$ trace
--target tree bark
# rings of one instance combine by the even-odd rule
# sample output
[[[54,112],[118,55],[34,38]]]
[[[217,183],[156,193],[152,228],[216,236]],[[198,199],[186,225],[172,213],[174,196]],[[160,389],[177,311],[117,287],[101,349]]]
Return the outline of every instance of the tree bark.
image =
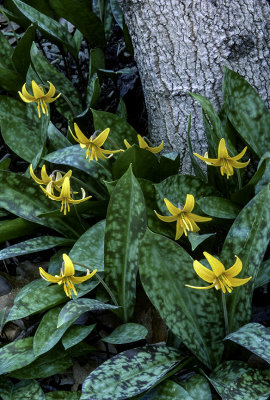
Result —
[[[189,158],[186,138],[188,115],[192,114],[192,125],[191,138],[194,151],[201,154],[207,150],[200,107],[188,93],[192,92],[199,93],[207,97],[217,109],[221,107],[223,66],[226,66],[239,73],[256,88],[269,107],[269,93],[270,59],[269,55],[270,43],[270,7],[266,0],[120,0],[123,10],[126,23],[133,42],[135,59],[137,63],[143,87],[148,115],[150,137],[155,144],[160,143],[161,139],[165,140],[165,148],[181,153],[181,172],[192,172]]]

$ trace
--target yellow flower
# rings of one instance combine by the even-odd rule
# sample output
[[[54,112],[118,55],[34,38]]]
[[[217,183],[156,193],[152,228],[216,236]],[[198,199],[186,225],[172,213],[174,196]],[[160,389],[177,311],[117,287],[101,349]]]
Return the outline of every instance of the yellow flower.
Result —
[[[41,117],[40,107],[42,111],[42,112],[48,116],[48,111],[47,104],[45,103],[50,103],[56,100],[61,94],[60,92],[56,97],[52,98],[55,94],[55,90],[56,90],[53,84],[48,81],[48,82],[50,86],[48,91],[46,95],[44,92],[42,88],[38,86],[36,82],[32,79],[32,88],[33,96],[28,93],[26,89],[26,84],[24,84],[22,88],[22,92],[18,92],[22,100],[27,103],[36,102],[38,103],[37,106],[39,118]]]
[[[47,174],[45,165],[42,166],[41,173],[41,179],[37,178],[33,170],[32,163],[30,166],[30,174],[34,181],[40,185],[45,185],[46,187],[46,192],[47,190],[50,194],[54,194],[54,189],[58,190],[59,192],[61,191],[61,187],[64,181],[65,176],[70,178],[72,174],[72,170],[69,170],[62,178],[62,174],[59,172],[53,173],[49,175]]]
[[[156,147],[150,147],[147,143],[142,137],[142,136],[138,134],[137,136],[140,149],[141,148],[147,150],[153,153],[158,153],[163,150],[164,144],[163,139],[160,145]],[[131,146],[127,141],[125,138],[124,143],[127,149],[131,147]]]
[[[236,261],[234,265],[226,271],[223,264],[219,260],[208,253],[204,252],[203,254],[209,263],[212,269],[212,271],[205,267],[199,262],[196,260],[192,263],[195,271],[202,279],[211,284],[210,286],[203,287],[199,287],[187,285],[186,286],[197,289],[209,289],[213,287],[217,290],[221,289],[223,293],[226,293],[226,289],[231,294],[233,287],[237,287],[243,285],[249,281],[252,277],[247,278],[243,279],[235,278],[242,270],[242,262],[236,255]]]
[[[177,240],[181,237],[183,233],[187,236],[187,231],[197,232],[200,230],[196,223],[197,222],[206,222],[212,220],[212,218],[204,217],[191,213],[194,207],[195,203],[194,196],[190,194],[187,194],[186,200],[185,204],[183,208],[174,206],[169,200],[165,198],[164,201],[169,211],[173,215],[169,216],[164,216],[159,214],[155,211],[156,214],[159,219],[165,222],[172,222],[176,221],[176,233],[175,240]]]
[[[109,128],[106,129],[97,136],[95,133],[88,139],[83,133],[80,129],[76,123],[74,123],[74,126],[76,137],[72,132],[70,128],[70,132],[74,139],[79,143],[81,148],[87,148],[86,154],[86,158],[89,158],[89,162],[94,159],[95,159],[97,162],[98,158],[103,159],[110,158],[103,155],[106,154],[112,155],[123,150],[106,150],[101,148],[105,142],[109,134],[110,130]]]
[[[60,194],[59,196],[56,196],[42,187],[43,186],[40,186],[41,188],[48,197],[53,200],[60,201],[62,202],[61,207],[61,212],[64,211],[64,215],[66,215],[67,208],[69,213],[70,209],[69,203],[76,204],[83,202],[91,198],[92,196],[85,197],[85,192],[83,188],[81,188],[83,198],[81,199],[76,200],[71,197],[70,184],[70,179],[67,175],[64,179]]]
[[[56,276],[51,275],[45,271],[40,267],[39,269],[41,277],[46,280],[53,283],[58,283],[59,285],[64,284],[64,290],[67,296],[71,298],[72,290],[77,297],[77,292],[73,284],[78,284],[83,282],[91,278],[97,272],[97,268],[93,272],[81,277],[74,277],[75,271],[74,266],[71,259],[67,254],[63,254],[63,262],[62,267],[60,272],[60,276],[56,275]]]
[[[193,154],[208,164],[213,166],[220,167],[221,174],[223,177],[224,173],[227,175],[227,179],[234,174],[234,172],[233,168],[243,168],[247,166],[251,160],[247,160],[249,161],[243,163],[237,161],[243,157],[247,149],[247,147],[244,148],[241,153],[240,152],[237,156],[231,157],[230,156],[229,157],[224,138],[222,138],[219,143],[218,150],[218,159],[208,158],[208,154],[206,153],[204,157],[196,153]]]

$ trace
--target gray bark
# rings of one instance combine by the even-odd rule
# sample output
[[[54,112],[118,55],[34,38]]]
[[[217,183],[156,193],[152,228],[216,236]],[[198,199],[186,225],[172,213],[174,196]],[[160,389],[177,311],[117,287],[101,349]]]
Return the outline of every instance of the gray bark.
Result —
[[[195,151],[202,154],[207,150],[200,108],[187,92],[199,93],[206,96],[218,110],[221,106],[223,66],[227,66],[245,77],[252,86],[256,88],[269,107],[269,93],[270,59],[269,55],[270,43],[270,7],[266,0],[119,0],[122,6],[126,22],[133,42],[135,59],[137,63],[143,87],[148,115],[150,137],[155,144],[160,143],[161,139],[165,140],[166,148],[179,152],[182,160],[181,168],[182,172],[191,172],[186,137],[188,114],[192,114],[192,143]]]

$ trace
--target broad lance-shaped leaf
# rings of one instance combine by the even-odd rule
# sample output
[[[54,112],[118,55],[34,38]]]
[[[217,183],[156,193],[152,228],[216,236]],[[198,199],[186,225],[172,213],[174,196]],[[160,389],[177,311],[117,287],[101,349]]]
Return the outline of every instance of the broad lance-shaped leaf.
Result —
[[[238,288],[235,288],[227,297],[229,321],[230,330],[233,331],[240,328],[243,324],[248,323],[251,317],[251,300],[256,278],[258,272],[266,250],[269,243],[270,233],[270,191],[268,185],[252,199],[242,210],[236,219],[229,232],[225,240],[221,254],[221,260],[223,260],[225,265],[231,266],[235,261],[235,254],[239,257],[243,263],[243,267],[240,278],[253,276],[250,282]]]
[[[145,391],[155,385],[163,376],[183,359],[183,355],[178,351],[172,348],[160,345],[149,345],[144,347],[131,349],[123,352],[106,361],[89,375],[83,383],[81,400],[88,400],[93,397],[96,400],[117,400],[128,399]]]
[[[212,217],[228,219],[235,219],[241,210],[241,207],[229,200],[224,198],[212,196],[208,196],[206,197],[200,198],[197,203],[203,212],[208,215]]]
[[[63,307],[59,315],[58,320],[58,328],[70,321],[74,321],[74,317],[79,318],[79,316],[85,312],[90,311],[100,310],[115,309],[118,307],[113,305],[100,302],[100,301],[92,299],[82,298],[84,299],[78,299],[70,301]]]
[[[146,226],[146,214],[143,194],[139,184],[133,174],[131,166],[118,182],[111,196],[107,212],[105,242],[105,252],[104,256],[105,264],[105,280],[116,298],[118,303],[122,308],[116,313],[126,322],[132,317],[134,309],[136,294],[136,278],[138,267],[138,248]]]
[[[265,285],[270,282],[270,259],[263,261],[259,269],[255,282],[255,289],[264,285]]]
[[[270,151],[270,142],[269,138],[270,126],[270,115],[264,103],[256,91],[242,76],[227,68],[225,68],[223,87],[223,97],[225,109],[232,124],[243,139],[260,158],[266,151]]]
[[[45,396],[39,384],[34,380],[24,380],[19,382],[15,385],[10,381],[10,388],[8,396],[6,397],[3,396],[3,400],[44,400],[44,396]],[[1,386],[0,389],[0,393],[2,396],[1,390]]]
[[[74,325],[69,328],[65,333],[62,338],[62,343],[65,349],[67,349],[75,345],[83,340],[92,332],[96,325],[97,324],[93,324],[88,326],[82,325]]]
[[[146,338],[148,331],[145,327],[139,324],[133,323],[128,323],[119,326],[108,336],[101,339],[105,342],[113,344],[121,344],[130,343],[141,340]]]
[[[225,339],[234,341],[236,343],[246,348],[253,353],[262,358],[270,364],[270,330],[263,326],[257,323],[250,323],[243,326],[238,330],[228,335]]]
[[[57,237],[49,236],[41,236],[41,237],[30,239],[26,241],[8,247],[0,251],[0,261],[11,257],[15,257],[20,255],[29,254],[52,248],[58,246],[67,246],[73,244],[74,240]]]
[[[35,358],[33,350],[33,337],[27,337],[29,338],[20,339],[16,341],[10,343],[0,348],[0,375],[16,370],[25,366],[31,363]]]
[[[160,235],[154,234],[148,229],[140,245],[139,264],[139,270],[142,283],[147,295],[168,326],[174,334],[181,338],[185,345],[206,365],[211,368],[217,364],[221,357],[223,349],[222,340],[224,336],[224,325],[220,294],[214,290],[197,290],[185,287],[185,283],[196,286],[202,286],[201,281],[196,275],[193,268],[193,260],[189,254],[180,246],[173,241]]]

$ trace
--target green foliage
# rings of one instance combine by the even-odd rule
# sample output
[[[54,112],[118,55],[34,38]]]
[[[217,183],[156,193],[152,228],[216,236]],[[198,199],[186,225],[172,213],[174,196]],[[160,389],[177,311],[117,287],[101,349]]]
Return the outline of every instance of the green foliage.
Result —
[[[3,387],[0,380],[0,391],[1,395],[3,398],[3,400],[44,400],[44,394],[41,388],[37,382],[33,380],[29,380],[21,381],[14,385],[13,384],[12,382],[8,380],[8,384],[4,387],[4,392],[1,391]]]
[[[69,328],[64,334],[62,338],[62,343],[65,349],[67,349],[75,345],[83,340],[92,332],[95,327],[96,324],[93,324],[88,326],[80,325],[74,325]]]
[[[127,323],[121,325],[114,330],[110,335],[102,339],[104,341],[108,343],[115,344],[122,344],[135,342],[140,340],[145,339],[148,333],[147,329],[143,326],[138,324],[132,323]]]

